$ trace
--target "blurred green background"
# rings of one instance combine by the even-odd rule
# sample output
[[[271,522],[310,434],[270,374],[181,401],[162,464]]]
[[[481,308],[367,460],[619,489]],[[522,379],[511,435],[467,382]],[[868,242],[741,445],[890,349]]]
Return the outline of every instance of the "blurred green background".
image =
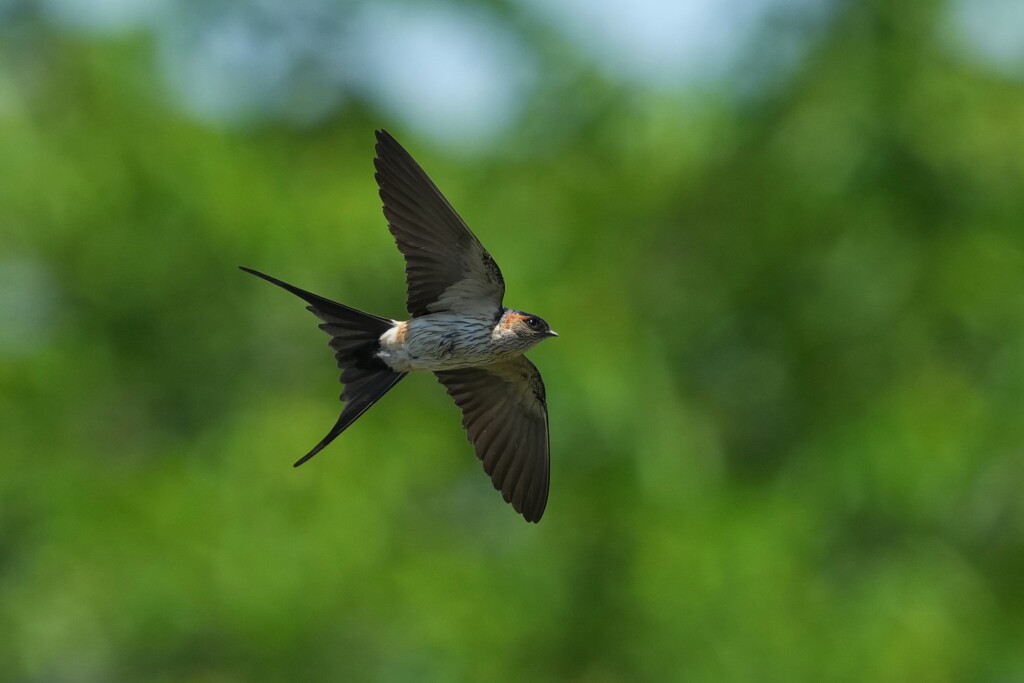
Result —
[[[582,681],[1024,681],[1024,19],[1019,1],[803,0],[393,2],[106,0],[1,1],[0,29],[0,681]],[[246,264],[350,305],[391,317],[404,315],[403,263],[385,227],[372,175],[373,128],[386,127],[416,156],[500,263],[508,283],[507,304],[543,315],[562,336],[530,354],[548,383],[552,442],[552,498],[540,525],[525,524],[490,486],[460,428],[458,411],[431,375],[410,378],[311,463],[290,468],[335,422],[339,384],[327,341],[299,300],[236,270]]]

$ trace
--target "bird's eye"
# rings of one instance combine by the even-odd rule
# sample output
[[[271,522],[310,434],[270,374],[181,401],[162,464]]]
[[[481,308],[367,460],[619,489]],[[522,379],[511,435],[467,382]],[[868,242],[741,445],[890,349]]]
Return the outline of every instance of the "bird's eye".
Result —
[[[533,317],[526,318],[526,324],[532,329],[537,329],[540,324],[537,318]]]

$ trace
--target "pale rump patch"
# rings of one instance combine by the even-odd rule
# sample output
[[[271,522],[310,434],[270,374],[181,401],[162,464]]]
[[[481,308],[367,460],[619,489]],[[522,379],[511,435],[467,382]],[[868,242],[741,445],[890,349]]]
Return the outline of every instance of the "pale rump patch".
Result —
[[[404,345],[408,330],[408,321],[398,322],[395,325],[383,333],[379,339],[382,349],[388,350],[399,349]]]
[[[403,321],[396,326],[394,333],[394,341],[399,344],[403,344],[406,338],[408,327],[408,321]]]

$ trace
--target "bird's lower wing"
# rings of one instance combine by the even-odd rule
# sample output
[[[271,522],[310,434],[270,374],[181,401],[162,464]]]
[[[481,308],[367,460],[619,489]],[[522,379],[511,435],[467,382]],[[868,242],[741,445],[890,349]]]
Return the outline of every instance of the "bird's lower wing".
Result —
[[[435,372],[438,378],[463,413],[463,426],[495,488],[501,491],[504,498],[529,522],[538,522],[545,511],[549,488],[549,452],[548,421],[544,386],[539,371],[528,359],[521,357],[486,367]]]

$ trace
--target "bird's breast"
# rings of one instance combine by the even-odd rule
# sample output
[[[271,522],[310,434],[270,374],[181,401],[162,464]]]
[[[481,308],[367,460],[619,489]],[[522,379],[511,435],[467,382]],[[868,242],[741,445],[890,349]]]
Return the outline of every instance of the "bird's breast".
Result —
[[[381,349],[377,355],[396,371],[425,370],[447,370],[491,364],[509,355],[493,338],[494,320],[449,313],[436,313],[397,323],[380,337]]]

